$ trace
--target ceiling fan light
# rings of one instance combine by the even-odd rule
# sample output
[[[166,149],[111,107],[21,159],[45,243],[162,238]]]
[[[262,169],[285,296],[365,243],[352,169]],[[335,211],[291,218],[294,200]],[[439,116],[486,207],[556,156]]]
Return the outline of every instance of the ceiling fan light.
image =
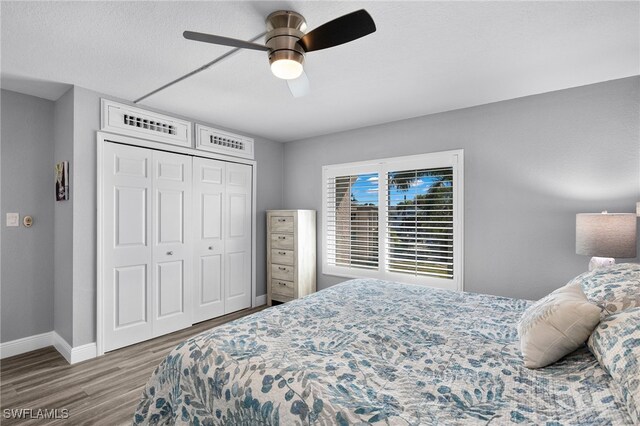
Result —
[[[303,65],[299,62],[295,60],[289,59],[280,59],[271,63],[271,70],[274,75],[279,78],[287,80],[299,78],[303,71]]]

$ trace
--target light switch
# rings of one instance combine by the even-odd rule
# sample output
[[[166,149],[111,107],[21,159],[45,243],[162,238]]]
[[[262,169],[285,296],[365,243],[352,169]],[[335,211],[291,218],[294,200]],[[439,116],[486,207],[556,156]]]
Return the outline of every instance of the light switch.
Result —
[[[7,213],[6,216],[6,226],[9,227],[18,227],[19,225],[19,213]]]

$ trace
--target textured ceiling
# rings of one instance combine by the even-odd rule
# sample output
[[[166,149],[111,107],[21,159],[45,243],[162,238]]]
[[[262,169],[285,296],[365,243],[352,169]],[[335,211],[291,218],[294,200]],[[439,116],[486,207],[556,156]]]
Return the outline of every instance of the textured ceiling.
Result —
[[[304,14],[310,30],[338,16],[365,7],[376,21],[378,32],[343,46],[307,54],[305,68],[311,82],[311,94],[297,99],[291,96],[284,82],[271,75],[265,52],[243,51],[140,103],[279,141],[289,141],[333,132],[640,74],[639,36],[640,2],[400,2],[61,2],[1,2],[1,67],[3,87],[55,100],[69,83],[132,101],[227,52],[229,48],[187,41],[180,35],[187,29],[249,40],[264,31],[264,17],[276,9],[290,9]]]

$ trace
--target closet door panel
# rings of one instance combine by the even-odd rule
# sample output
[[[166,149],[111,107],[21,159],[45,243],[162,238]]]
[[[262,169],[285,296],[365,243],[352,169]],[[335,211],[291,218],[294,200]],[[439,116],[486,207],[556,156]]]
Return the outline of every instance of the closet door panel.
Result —
[[[147,265],[133,265],[116,268],[114,269],[115,273],[114,281],[115,287],[115,300],[117,309],[115,311],[115,330],[136,325],[141,325],[147,322],[147,312],[148,308],[147,299]]]
[[[204,255],[200,256],[200,270],[198,271],[201,275],[199,277],[200,292],[196,301],[197,305],[204,307],[208,305],[215,304],[221,306],[222,300],[222,254]],[[214,310],[212,314],[216,316],[222,314],[221,308],[217,315]]]
[[[114,186],[115,218],[116,222],[115,226],[114,243],[114,247],[119,248],[132,247],[142,247],[146,246],[147,238],[147,201],[148,189],[138,187]]]
[[[150,289],[151,275],[149,268],[152,259],[151,240],[151,192],[152,185],[151,162],[151,151],[146,149],[110,143],[105,143],[102,157],[103,179],[102,189],[103,221],[102,241],[103,253],[102,259],[103,305],[103,324],[104,350],[108,351],[135,343],[149,338],[152,333],[152,297]]]
[[[246,271],[249,265],[245,262],[249,259],[244,251],[227,253],[228,279],[229,284],[227,300],[233,301],[246,295],[246,289],[244,285],[234,285],[232,284],[243,283],[245,280]]]
[[[249,227],[252,224],[247,222],[246,216],[252,214],[246,210],[251,208],[248,194],[238,194],[232,193],[228,195],[229,210],[228,233],[228,239],[243,240],[248,235],[250,235],[251,230],[246,228],[248,223]]]
[[[157,318],[163,318],[175,315],[180,315],[184,310],[184,288],[186,284],[184,281],[184,265],[182,260],[173,261],[158,263],[156,268],[158,287],[158,303]]]
[[[226,163],[221,161],[195,157],[193,163],[194,215],[194,261],[195,281],[193,302],[194,306],[194,322],[198,322],[219,316],[224,314],[224,263],[223,259],[225,250],[224,232],[225,222],[223,211],[225,192],[225,173]]]
[[[160,336],[190,326],[192,322],[191,292],[192,284],[191,279],[192,252],[190,227],[192,183],[191,157],[183,155],[154,151],[152,155],[153,163],[153,177],[154,226],[153,237],[153,279],[154,309],[153,336]]]
[[[225,274],[225,314],[250,307],[252,298],[251,291],[251,243],[252,223],[251,219],[252,211],[251,199],[252,183],[252,166],[234,163],[228,163],[226,169],[226,205],[224,209],[227,220],[227,225],[224,230],[225,234],[225,256],[224,260]]]
[[[212,192],[201,193],[200,195],[201,205],[199,221],[201,225],[201,239],[213,242],[218,241],[218,242],[222,241],[222,209],[224,190],[222,187],[216,189],[211,187],[207,189]]]
[[[185,227],[183,213],[185,208],[184,189],[176,190],[165,190],[159,189],[157,192],[158,225],[157,232],[159,245],[184,244],[185,240],[184,231]]]

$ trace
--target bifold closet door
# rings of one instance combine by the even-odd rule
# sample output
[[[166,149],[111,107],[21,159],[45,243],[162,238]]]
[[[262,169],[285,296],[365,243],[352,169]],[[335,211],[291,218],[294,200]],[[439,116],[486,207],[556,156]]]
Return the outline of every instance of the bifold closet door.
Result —
[[[194,238],[194,274],[195,278],[194,293],[194,322],[199,322],[225,314],[224,303],[224,227],[223,208],[225,193],[225,162],[196,157],[193,160]]]
[[[251,278],[252,266],[251,259],[252,171],[251,166],[196,157],[193,161],[194,169],[193,181],[194,195],[194,270],[196,276],[194,294],[194,322],[202,321],[239,310],[251,307]]]
[[[154,307],[153,336],[160,336],[190,326],[192,322],[192,249],[190,223],[191,225],[192,191],[192,157],[183,155],[157,151],[153,151],[153,216],[153,295]]]
[[[235,163],[226,163],[225,205],[223,211],[226,218],[226,225],[224,229],[225,248],[224,267],[225,287],[224,291],[225,297],[225,314],[251,307],[252,237],[252,167],[248,165]]]
[[[110,143],[105,143],[103,153],[103,182],[102,189],[103,211],[102,257],[103,267],[103,324],[104,350],[107,351],[132,344],[152,337],[152,258],[151,241],[152,229],[151,220],[152,194],[152,151],[145,149]]]
[[[109,351],[187,327],[192,324],[192,255],[190,221],[191,215],[191,157],[105,142],[103,152],[102,177],[103,227],[102,242],[103,300],[103,324],[104,350]]]

